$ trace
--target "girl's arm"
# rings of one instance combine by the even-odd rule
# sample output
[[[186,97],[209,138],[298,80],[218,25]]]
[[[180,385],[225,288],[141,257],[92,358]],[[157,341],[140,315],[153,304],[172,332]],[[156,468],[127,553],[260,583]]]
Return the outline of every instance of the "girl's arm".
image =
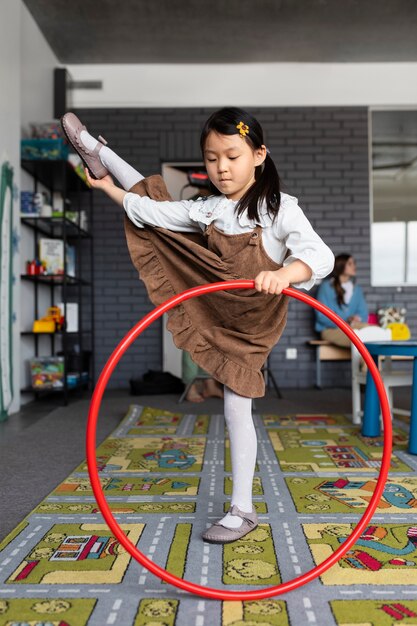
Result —
[[[123,202],[127,192],[120,188],[115,185],[113,180],[110,175],[108,175],[101,179],[97,180],[91,177],[89,171],[85,168],[86,177],[89,184],[92,188],[102,190],[111,199],[117,204],[123,208]]]
[[[291,284],[303,283],[311,279],[312,274],[312,270],[307,264],[300,260],[295,260],[288,265],[275,271],[263,271],[258,274],[255,279],[255,287],[257,291],[265,293],[278,295]]]
[[[296,201],[284,197],[279,210],[277,218],[273,225],[275,235],[279,241],[284,242],[289,252],[283,263],[286,268],[298,260],[304,262],[312,271],[310,278],[303,282],[295,283],[297,287],[309,290],[318,280],[322,280],[332,271],[334,264],[334,255],[330,249],[316,232]]]
[[[147,226],[165,228],[175,232],[201,232],[201,229],[196,221],[190,218],[190,209],[193,204],[192,200],[174,201],[156,201],[147,196],[141,196],[135,193],[128,192],[116,186],[109,175],[99,180],[93,179],[86,169],[87,180],[92,188],[102,190],[112,200],[124,209],[127,216],[133,224],[139,228]]]

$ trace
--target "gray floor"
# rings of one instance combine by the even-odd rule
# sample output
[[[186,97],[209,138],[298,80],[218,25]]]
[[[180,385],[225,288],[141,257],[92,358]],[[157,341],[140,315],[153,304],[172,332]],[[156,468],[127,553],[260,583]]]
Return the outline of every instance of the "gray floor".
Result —
[[[62,481],[66,478],[85,457],[85,431],[90,399],[90,395],[86,392],[84,396],[72,400],[68,406],[57,406],[57,399],[53,396],[27,404],[22,409],[0,425],[0,500],[1,504],[0,527],[0,540],[6,536],[24,517]],[[219,399],[209,399],[199,405],[186,402],[178,405],[178,396],[169,395],[153,396],[131,396],[127,390],[107,390],[103,399],[97,430],[97,445],[110,434],[126,413],[130,404],[137,404],[186,413],[200,414],[205,413],[223,414],[223,402]],[[256,413],[272,413],[281,415],[304,412],[343,413],[349,414],[351,410],[350,388],[334,388],[325,390],[307,389],[282,389],[283,399],[279,399],[269,390],[264,398],[256,400]],[[399,408],[410,408],[410,390],[405,388],[395,390],[395,405]]]

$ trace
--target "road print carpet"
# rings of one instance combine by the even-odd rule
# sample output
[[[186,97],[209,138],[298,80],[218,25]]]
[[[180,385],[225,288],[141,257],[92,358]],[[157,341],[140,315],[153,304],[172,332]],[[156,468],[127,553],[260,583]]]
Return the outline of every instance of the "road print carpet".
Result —
[[[224,546],[205,544],[199,535],[227,510],[232,488],[229,445],[222,415],[199,415],[175,413],[132,404],[118,428],[96,449],[101,484],[114,516],[131,541],[149,558],[172,573],[203,586],[240,590],[253,590],[276,585],[305,573],[330,555],[345,540],[364,511],[374,491],[382,453],[382,438],[365,439],[345,415],[254,415],[258,438],[258,459],[253,486],[254,499],[260,522],[258,528],[241,540]],[[130,557],[110,533],[95,503],[84,461],[0,543],[0,626],[205,626],[368,626],[417,625],[417,458],[406,453],[407,422],[394,421],[394,441],[390,476],[374,518],[353,548],[332,568],[306,586],[288,594],[265,600],[223,602],[192,596],[156,578]]]

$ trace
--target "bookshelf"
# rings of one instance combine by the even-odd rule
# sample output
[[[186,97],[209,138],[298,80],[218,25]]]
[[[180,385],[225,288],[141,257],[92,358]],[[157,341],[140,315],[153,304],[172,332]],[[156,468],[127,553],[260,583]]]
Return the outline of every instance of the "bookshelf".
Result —
[[[53,212],[49,215],[35,215],[21,213],[21,247],[22,265],[20,277],[21,281],[21,392],[34,394],[36,398],[46,393],[56,393],[66,405],[75,391],[91,387],[94,383],[94,299],[93,210],[93,193],[65,159],[23,159],[21,163],[22,171],[22,189],[35,193],[42,192],[48,199]],[[62,265],[57,273],[36,273],[30,266],[30,260],[39,259],[40,243],[41,239],[57,240],[57,248],[63,250]],[[29,362],[38,359],[47,361],[48,357],[52,360],[63,362],[63,374],[58,385],[53,387],[46,384],[34,387]],[[67,329],[68,323],[54,332],[33,332],[33,321],[45,317],[48,307],[63,305],[63,311],[72,312],[71,329]],[[68,250],[72,250],[70,267]]]

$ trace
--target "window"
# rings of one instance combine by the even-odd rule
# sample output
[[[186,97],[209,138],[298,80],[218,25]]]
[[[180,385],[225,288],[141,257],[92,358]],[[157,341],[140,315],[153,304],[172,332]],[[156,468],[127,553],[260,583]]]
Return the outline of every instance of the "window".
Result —
[[[406,277],[406,283],[417,285],[417,221],[412,222],[408,222],[407,227],[407,257],[406,268],[407,272]]]
[[[417,110],[375,110],[370,112],[371,118],[372,146],[371,165],[372,204],[371,217],[371,282],[375,286],[417,285]]]

